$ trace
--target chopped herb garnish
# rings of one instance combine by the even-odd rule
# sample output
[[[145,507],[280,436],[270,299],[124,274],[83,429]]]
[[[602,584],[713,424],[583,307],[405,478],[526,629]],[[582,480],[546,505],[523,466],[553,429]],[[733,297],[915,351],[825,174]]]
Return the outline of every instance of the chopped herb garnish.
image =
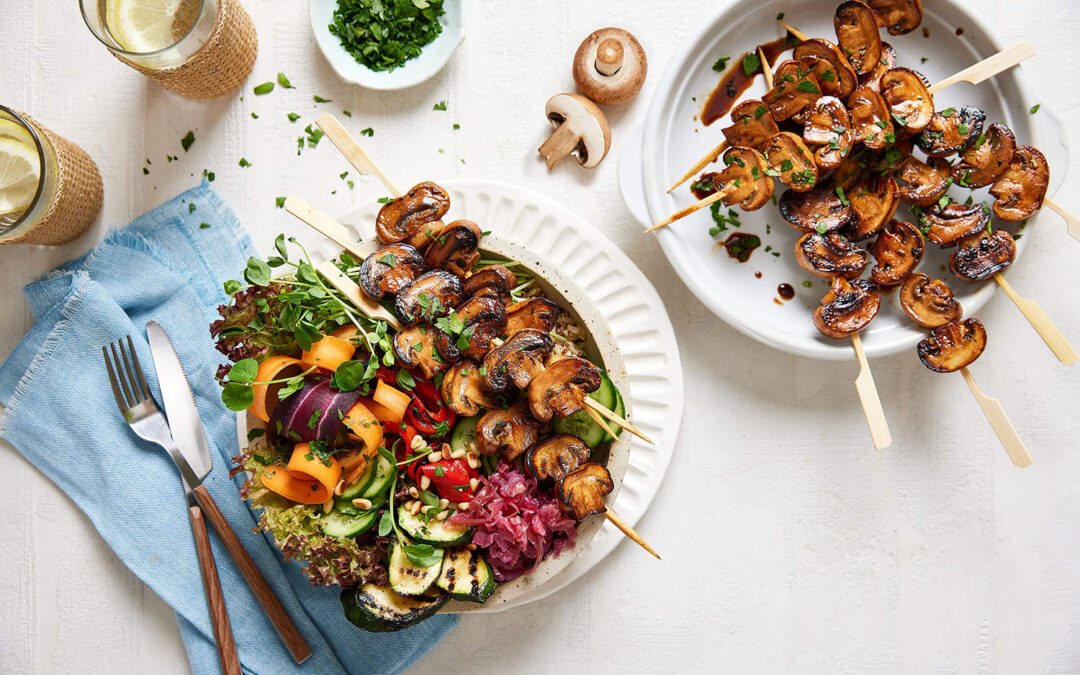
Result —
[[[443,100],[435,104],[434,104],[432,109],[436,111],[447,111],[447,101]]]
[[[239,161],[239,166],[245,168],[251,166],[251,163],[245,158],[242,157]]]
[[[315,103],[328,103],[333,101],[331,99],[327,99],[318,95],[313,95],[313,99]]]
[[[252,119],[259,119],[259,115],[253,111],[249,114],[251,115]]]
[[[264,95],[272,92],[275,86],[274,82],[269,82],[269,81],[254,87],[254,93],[257,95]]]
[[[745,75],[749,77],[756,73],[761,67],[761,62],[760,58],[756,52],[750,52],[745,55],[742,61],[742,68]]]
[[[1029,109],[1029,114],[1033,114],[1037,113],[1041,106],[1041,104],[1036,104]]]
[[[275,200],[275,204],[277,208],[283,208],[285,204],[286,198],[287,197],[276,197]]]
[[[955,114],[956,112],[955,108],[950,107],[941,111],[940,114],[943,118],[948,118]]]
[[[292,122],[296,122],[301,116],[298,114],[292,112],[287,115],[288,119]]]
[[[727,64],[731,57],[721,57],[713,64],[712,69],[717,72],[722,72],[727,69]]]
[[[277,82],[284,88],[290,89],[295,88],[291,83],[288,77],[284,73],[280,72],[277,75]]]
[[[396,0],[392,2],[365,0],[338,0],[329,29],[341,42],[342,47],[351,54],[356,61],[374,71],[392,71],[411,59],[419,56],[423,48],[441,35],[442,29],[439,19],[444,13],[443,0]]]
[[[191,147],[195,141],[195,136],[193,131],[189,130],[186,134],[181,140],[181,144],[184,151],[187,152]]]

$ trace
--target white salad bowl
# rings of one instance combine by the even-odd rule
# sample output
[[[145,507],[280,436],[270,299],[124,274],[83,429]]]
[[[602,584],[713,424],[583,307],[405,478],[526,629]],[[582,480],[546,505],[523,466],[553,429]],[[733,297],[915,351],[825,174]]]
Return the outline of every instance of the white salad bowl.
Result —
[[[401,66],[391,71],[374,71],[361,64],[342,46],[339,38],[328,30],[339,0],[309,0],[309,13],[311,27],[318,47],[337,75],[343,80],[366,88],[378,90],[395,90],[409,88],[430,79],[443,68],[464,38],[464,3],[460,0],[445,0],[443,6],[445,11],[440,20],[443,32],[433,41],[424,47],[420,55],[407,61]]]

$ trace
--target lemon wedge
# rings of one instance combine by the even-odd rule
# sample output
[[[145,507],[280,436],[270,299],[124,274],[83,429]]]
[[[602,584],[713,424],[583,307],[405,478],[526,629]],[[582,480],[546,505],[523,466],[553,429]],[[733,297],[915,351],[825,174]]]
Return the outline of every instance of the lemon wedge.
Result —
[[[35,148],[8,137],[0,137],[0,214],[6,214],[24,210],[30,205],[36,191],[41,169],[38,155]]]
[[[106,0],[105,7],[106,25],[111,35],[124,50],[135,53],[147,53],[161,50],[174,45],[190,26],[177,25],[184,23],[190,24],[192,4],[191,0]]]

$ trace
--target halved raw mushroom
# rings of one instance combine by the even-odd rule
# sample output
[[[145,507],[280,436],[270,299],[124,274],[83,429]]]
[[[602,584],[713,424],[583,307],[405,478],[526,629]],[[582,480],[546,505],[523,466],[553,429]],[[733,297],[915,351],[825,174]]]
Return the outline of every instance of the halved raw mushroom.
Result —
[[[457,414],[466,417],[470,417],[478,414],[481,408],[499,408],[499,402],[490,396],[485,390],[479,364],[469,359],[464,359],[455,364],[444,374],[440,392],[443,400],[450,409]]]
[[[396,294],[411,283],[418,276],[427,270],[427,264],[424,258],[416,248],[407,244],[392,244],[377,250],[365,258],[360,267],[359,279],[360,284],[366,295],[377,301],[382,301],[388,297]]]
[[[821,89],[816,77],[811,73],[806,73],[799,78],[787,73],[774,80],[774,86],[762,99],[776,123],[791,118],[821,97]]]
[[[565,417],[583,409],[585,396],[599,388],[601,381],[601,375],[597,367],[585,360],[577,357],[571,357],[554,362],[544,371],[532,379],[528,389],[528,398],[531,411],[536,418],[542,421],[549,421],[554,416]]]
[[[926,129],[935,113],[933,99],[925,79],[919,72],[898,66],[885,72],[881,80],[881,94],[897,124],[897,135],[915,135]]]
[[[813,153],[798,135],[785,131],[771,136],[765,143],[763,149],[768,165],[768,175],[777,177],[783,184],[798,192],[807,192],[816,185],[819,176]]]
[[[850,203],[856,219],[845,231],[848,237],[856,241],[861,241],[879,233],[891,219],[898,208],[900,197],[898,186],[893,177],[884,175],[874,176],[868,175],[845,191],[846,197]]]
[[[1007,168],[994,182],[989,191],[996,199],[993,205],[995,216],[1006,221],[1021,221],[1033,215],[1041,208],[1049,183],[1049,167],[1045,156],[1035,147],[1024,145],[1017,148]]]
[[[444,270],[436,269],[424,273],[399,292],[395,301],[395,309],[399,318],[406,324],[413,324],[422,320],[433,321],[438,317],[447,315],[460,303],[463,296],[462,282],[459,277]]]
[[[575,520],[582,520],[587,517],[603,513],[607,510],[603,498],[614,490],[614,484],[607,469],[598,463],[587,463],[562,478],[556,485],[556,492],[563,509],[573,514]]]
[[[593,168],[603,160],[611,146],[611,133],[606,117],[596,104],[583,96],[569,93],[562,93],[551,97],[546,104],[546,114],[554,129],[553,133],[538,149],[540,155],[544,157],[549,170],[568,155],[574,155],[580,165],[586,168]]]
[[[561,311],[560,307],[552,301],[542,297],[536,297],[528,300],[511,305],[507,310],[507,318],[504,335],[511,335],[526,329],[534,329],[546,332],[551,331],[555,326]]]
[[[811,70],[819,84],[822,94],[838,97],[842,100],[846,99],[857,85],[857,75],[845,54],[833,42],[820,38],[812,38],[799,43],[793,50],[793,57]]]
[[[855,141],[852,131],[852,119],[850,113],[840,100],[832,96],[824,96],[806,109],[806,119],[804,124],[803,139],[807,144],[817,146],[814,157],[816,165],[821,169],[833,169],[839,166],[850,151]]]
[[[812,274],[826,278],[837,276],[853,279],[861,275],[867,264],[867,252],[851,243],[847,238],[837,233],[823,234],[808,232],[799,238],[795,246],[796,260],[801,267]]]
[[[917,144],[930,157],[946,157],[962,150],[975,142],[982,132],[986,114],[980,109],[972,106],[964,106],[958,111],[954,108],[948,108],[933,115],[929,124],[916,139]]]
[[[495,264],[484,268],[467,277],[463,283],[464,295],[472,297],[491,297],[496,299],[501,303],[505,305],[512,301],[511,292],[517,285],[517,279],[514,273],[507,267],[501,264]]]
[[[989,126],[984,133],[976,138],[961,154],[960,161],[951,167],[951,175],[956,183],[962,187],[977,188],[984,187],[992,183],[1008,168],[1016,149],[1015,137],[1009,127],[1003,124],[996,123]]]
[[[1009,267],[1015,258],[1016,249],[1013,236],[1004,230],[998,230],[990,234],[978,234],[960,242],[958,250],[949,256],[949,268],[957,277],[969,282],[977,282],[985,280]]]
[[[952,247],[960,240],[984,231],[990,221],[990,216],[981,204],[948,203],[943,209],[937,202],[923,211],[922,221],[928,228],[927,239],[944,247]]]
[[[440,220],[449,208],[450,198],[447,192],[440,186],[432,182],[423,182],[416,185],[402,196],[392,200],[381,207],[376,220],[376,230],[379,241],[384,244],[406,242],[420,249],[437,235],[442,226]]]
[[[429,267],[433,269],[442,269],[463,278],[474,269],[480,257],[478,248],[483,233],[476,223],[466,220],[456,220],[446,225],[429,245],[424,255]]]
[[[802,193],[791,190],[785,191],[778,203],[780,213],[784,220],[795,229],[805,232],[815,231],[822,234],[839,230],[852,224],[856,221],[850,202],[846,204],[840,199],[834,186],[830,181],[820,184],[808,192]]]
[[[853,133],[856,142],[860,142],[868,148],[878,151],[890,144],[889,138],[895,141],[894,128],[889,110],[884,100],[876,90],[866,84],[856,89],[848,98],[847,105],[851,117]]]
[[[526,456],[525,463],[530,472],[539,480],[552,480],[557,481],[586,464],[590,457],[590,451],[586,444],[578,437],[568,434],[558,434],[530,448]]]
[[[500,455],[508,461],[512,461],[535,445],[542,434],[547,432],[548,425],[537,420],[530,413],[525,403],[520,403],[505,409],[495,409],[485,413],[478,422],[475,432],[477,447],[480,452],[488,456],[496,456]]]
[[[717,191],[728,190],[721,201],[727,206],[739,204],[744,211],[752,211],[763,207],[773,196],[774,180],[766,174],[767,166],[764,156],[753,148],[731,147],[723,153],[723,161],[726,166],[712,181]]]
[[[435,339],[439,332],[431,326],[417,325],[405,327],[396,333],[393,340],[394,352],[398,362],[410,370],[418,373],[422,379],[431,380],[440,372],[446,371],[451,365],[437,350]]]
[[[922,18],[922,0],[866,0],[868,4],[874,13],[878,26],[886,27],[890,35],[899,35],[909,33],[920,25]]]
[[[739,103],[731,112],[732,125],[721,129],[730,146],[757,148],[771,136],[779,132],[776,122],[762,101],[754,99]]]
[[[880,234],[869,250],[877,262],[871,272],[871,280],[880,286],[889,287],[898,285],[910,274],[914,271],[921,261],[925,250],[925,243],[921,232],[913,225],[906,222],[893,220]]]
[[[522,390],[526,389],[534,377],[544,370],[544,365],[553,348],[553,341],[548,333],[533,329],[527,329],[515,333],[501,345],[489,351],[483,360],[484,373],[484,382],[490,390],[500,392],[512,385]]]
[[[842,277],[834,277],[830,291],[822,299],[819,307],[814,310],[813,321],[818,330],[827,337],[838,339],[846,338],[864,328],[873,320],[880,308],[880,293],[871,282],[861,279],[850,281]]]
[[[978,319],[971,318],[961,321],[953,321],[933,329],[929,336],[918,343],[917,352],[923,364],[928,368],[936,372],[954,372],[971,364],[984,352],[987,342],[987,334],[984,326]]]
[[[898,165],[895,177],[901,198],[907,203],[922,207],[926,207],[938,201],[947,191],[950,184],[949,166],[946,161],[933,159],[928,164],[912,156],[908,156]]]
[[[881,54],[873,70],[859,76],[859,85],[868,87],[874,91],[880,93],[881,85],[881,78],[884,73],[896,66],[897,61],[895,51],[888,42],[881,42]]]
[[[907,315],[919,325],[928,328],[935,328],[950,322],[959,320],[962,315],[962,308],[955,298],[953,292],[942,279],[931,280],[926,274],[915,272],[906,278],[900,288],[899,298],[901,306]]]
[[[838,44],[857,74],[861,76],[874,70],[881,58],[882,48],[878,27],[874,13],[866,4],[857,0],[847,0],[839,5],[834,15],[834,29],[838,39]]]
[[[440,331],[435,340],[440,353],[449,360],[456,360],[459,354],[477,361],[482,360],[492,347],[492,341],[501,335],[506,325],[507,319],[506,308],[496,299],[488,297],[472,297],[459,306],[450,320],[464,327],[456,336]]]

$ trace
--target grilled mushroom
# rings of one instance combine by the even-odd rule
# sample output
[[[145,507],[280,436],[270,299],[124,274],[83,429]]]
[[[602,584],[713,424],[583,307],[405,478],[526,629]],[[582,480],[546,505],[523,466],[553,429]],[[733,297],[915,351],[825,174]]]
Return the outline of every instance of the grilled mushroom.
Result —
[[[546,298],[536,297],[523,302],[514,304],[507,309],[507,320],[504,335],[511,335],[526,329],[533,329],[548,332],[554,328],[561,311],[558,305]]]
[[[365,258],[360,268],[359,278],[361,287],[368,296],[380,302],[390,296],[396,294],[411,283],[418,276],[427,270],[426,261],[416,248],[407,244],[393,244],[379,249]]]
[[[497,408],[499,403],[485,392],[479,365],[474,361],[465,359],[453,365],[444,375],[440,391],[443,400],[450,409],[457,414],[466,417],[470,417],[478,414],[481,408]]]
[[[928,228],[927,239],[944,247],[953,247],[959,240],[972,236],[985,230],[990,221],[990,217],[982,204],[974,204],[950,203],[943,208],[937,203],[924,210],[922,221]]]
[[[423,320],[433,321],[436,317],[448,315],[463,297],[462,283],[459,277],[446,271],[437,269],[424,273],[398,293],[395,303],[395,310],[400,319],[407,324],[413,324]]]
[[[513,460],[535,445],[542,434],[547,432],[548,426],[534,418],[530,413],[525,403],[520,403],[505,409],[495,409],[485,413],[478,422],[475,433],[478,450],[485,455],[492,456],[500,455],[509,461]]]
[[[504,265],[497,264],[483,268],[465,279],[463,283],[464,295],[472,297],[491,297],[496,299],[501,303],[505,305],[511,302],[511,292],[517,284],[516,277],[512,271]]]
[[[505,390],[512,384],[522,390],[526,389],[533,378],[544,370],[544,365],[554,346],[552,339],[548,333],[533,329],[527,329],[515,333],[501,345],[488,352],[482,361],[485,370],[484,381],[489,389],[497,392]]]
[[[855,0],[849,0],[839,4],[834,16],[834,28],[839,46],[859,76],[872,72],[881,59],[881,41],[875,16],[870,8],[862,2]]]
[[[949,266],[952,272],[965,281],[974,282],[982,281],[1009,267],[1014,260],[1016,251],[1014,239],[1007,231],[998,230],[990,234],[982,233],[960,241],[958,250],[949,256]]]
[[[854,212],[850,204],[843,203],[831,181],[820,184],[810,191],[802,193],[790,189],[784,193],[778,202],[780,214],[789,225],[802,232],[815,231],[822,234],[839,230],[856,222]]]
[[[795,76],[789,73],[785,73],[774,80],[774,86],[762,99],[776,123],[791,118],[802,111],[818,99],[821,95],[821,89],[816,77],[811,73],[805,73],[801,76]]]
[[[891,176],[867,176],[845,191],[846,197],[850,203],[856,220],[844,232],[854,241],[861,241],[879,233],[893,216],[899,205],[899,191],[897,183]]]
[[[994,182],[989,191],[996,199],[993,205],[995,216],[1006,221],[1019,221],[1030,217],[1040,209],[1048,187],[1049,177],[1049,168],[1045,156],[1035,147],[1025,145],[1017,147],[1007,168]]]
[[[834,277],[830,291],[822,298],[820,306],[814,310],[813,321],[818,330],[827,337],[838,339],[846,338],[866,327],[876,315],[880,307],[880,294],[873,284],[866,280],[858,279],[850,282],[842,277]]]
[[[754,99],[740,103],[733,109],[730,116],[733,124],[721,130],[730,146],[757,148],[769,137],[779,132],[777,125],[767,108],[761,100]]]
[[[594,463],[587,463],[562,478],[556,485],[556,492],[563,508],[574,515],[574,519],[581,520],[590,516],[604,513],[607,509],[604,503],[604,497],[613,491],[614,485],[608,470],[601,465]]]
[[[892,119],[888,108],[884,100],[878,92],[868,85],[863,85],[856,89],[848,98],[847,105],[851,117],[853,134],[856,142],[860,142],[870,149],[879,150],[890,144],[888,138],[895,140]]]
[[[798,135],[785,131],[776,134],[767,139],[763,148],[771,175],[778,174],[776,177],[785,185],[798,192],[806,192],[816,185],[818,178],[818,170],[813,158],[813,153]]]
[[[921,326],[928,328],[936,328],[949,322],[959,320],[962,314],[962,308],[955,299],[953,292],[943,280],[932,280],[925,274],[917,272],[908,276],[901,285],[899,296],[901,307],[910,318]]]
[[[953,321],[933,329],[929,336],[918,343],[917,352],[924,365],[935,372],[954,372],[968,366],[978,358],[986,348],[987,334],[984,326],[978,319],[970,318],[963,321]]]
[[[989,126],[984,133],[980,136],[961,153],[961,161],[951,166],[951,175],[956,183],[964,187],[979,188],[993,183],[1008,167],[1016,150],[1015,138],[1008,126],[996,123]]]
[[[926,129],[935,113],[933,98],[929,92],[926,80],[919,72],[898,66],[885,72],[881,80],[881,94],[898,126],[898,134],[907,135],[915,135]]]
[[[430,326],[413,325],[405,327],[396,333],[393,340],[394,352],[398,362],[410,370],[419,373],[422,379],[429,380],[433,379],[435,375],[448,369],[451,365],[436,349],[435,337],[439,334],[437,330]]]
[[[922,18],[922,0],[866,0],[873,11],[878,25],[887,28],[890,35],[899,35],[909,33],[920,25]]]
[[[559,434],[531,447],[526,456],[525,463],[530,472],[539,480],[559,480],[588,462],[590,455],[590,450],[582,440],[575,436],[567,434]]]
[[[850,190],[853,185],[866,179],[869,174],[867,158],[868,152],[864,147],[857,145],[834,171],[831,178],[834,184],[846,192]]]
[[[432,182],[422,182],[413,187],[405,194],[387,203],[380,209],[376,222],[376,230],[379,241],[384,244],[406,242],[420,248],[434,237],[442,227],[440,220],[450,207],[450,197],[442,187]]]
[[[450,223],[441,230],[425,251],[425,258],[429,267],[433,269],[442,269],[461,277],[471,272],[480,258],[478,249],[482,234],[480,227],[474,222],[466,220],[458,220]]]
[[[927,127],[916,139],[917,144],[930,157],[946,157],[962,150],[974,142],[982,133],[986,115],[981,109],[971,106],[964,106],[958,111],[954,108],[948,108],[934,114]]]
[[[912,156],[907,156],[898,166],[895,176],[901,199],[908,203],[921,207],[926,207],[938,201],[946,192],[950,184],[949,167],[948,163],[943,160],[931,159],[928,164]]]
[[[900,284],[920,263],[924,252],[925,246],[922,234],[914,225],[906,222],[893,220],[879,235],[870,250],[877,263],[871,271],[871,280],[880,286],[889,287]]]
[[[464,327],[455,337],[441,331],[436,336],[435,341],[440,353],[449,360],[456,360],[460,354],[477,361],[482,360],[491,348],[492,340],[500,336],[506,324],[507,314],[505,307],[496,299],[488,297],[473,297],[458,307],[450,321]]]
[[[528,390],[528,398],[531,411],[536,418],[543,421],[550,421],[553,416],[566,417],[584,408],[584,397],[599,388],[602,376],[596,366],[585,360],[577,357],[571,357],[557,361],[531,380]]]
[[[806,119],[804,125],[803,139],[807,144],[819,146],[814,155],[815,162],[820,169],[833,169],[839,166],[854,144],[851,115],[840,100],[832,96],[824,96],[806,109]]]
[[[857,75],[844,53],[833,43],[821,38],[812,38],[799,43],[793,50],[793,57],[801,63],[809,65],[820,86],[822,94],[838,97],[842,100],[846,99],[857,85]]]
[[[763,207],[773,197],[774,181],[766,173],[766,161],[760,152],[751,148],[731,147],[723,153],[723,161],[726,166],[712,181],[717,190],[730,189],[721,200],[727,207],[739,204],[744,211],[752,211]]]
[[[867,252],[851,243],[846,237],[835,233],[821,235],[815,232],[809,232],[799,238],[795,246],[796,260],[802,268],[815,275],[826,278],[837,276],[853,279],[861,275],[867,264]]]
[[[876,92],[880,93],[881,85],[881,78],[884,73],[895,67],[897,62],[895,51],[888,42],[881,42],[881,55],[873,70],[869,72],[859,76],[859,85],[868,87]]]

